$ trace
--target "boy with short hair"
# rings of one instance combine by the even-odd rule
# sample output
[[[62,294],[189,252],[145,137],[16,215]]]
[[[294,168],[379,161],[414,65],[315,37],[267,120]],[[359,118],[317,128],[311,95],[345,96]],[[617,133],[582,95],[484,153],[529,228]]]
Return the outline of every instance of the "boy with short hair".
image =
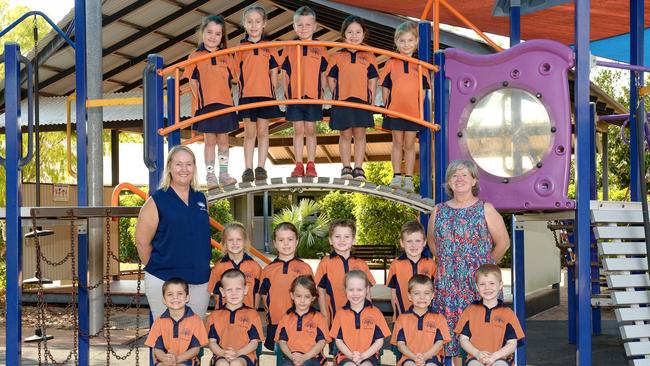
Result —
[[[516,349],[518,340],[524,339],[524,333],[514,312],[508,307],[498,297],[501,292],[503,285],[500,268],[494,264],[484,264],[478,268],[475,276],[478,292],[482,299],[471,304],[463,311],[454,331],[459,335],[460,346],[468,353],[468,366],[505,366],[512,365],[513,361],[512,355]]]
[[[162,315],[155,320],[144,344],[153,348],[154,360],[164,365],[197,365],[201,362],[197,356],[202,346],[205,346],[208,342],[206,331],[201,318],[193,312],[187,304],[189,300],[189,284],[181,278],[172,278],[164,282],[162,287],[163,301],[167,309]]]
[[[351,255],[351,249],[355,242],[356,228],[354,221],[347,219],[339,219],[333,221],[329,227],[329,242],[333,249],[331,254],[322,258],[317,268],[315,281],[318,285],[319,295],[318,301],[320,310],[327,320],[330,325],[337,311],[345,305],[347,301],[345,290],[345,274],[352,270],[360,270],[366,273],[371,285],[375,285],[376,281],[370,271],[366,261]],[[370,293],[368,290],[368,298]]]
[[[428,276],[416,274],[408,282],[408,297],[413,305],[405,312],[401,313],[394,326],[391,344],[397,346],[402,356],[398,361],[397,365],[410,366],[431,366],[435,365],[442,366],[444,361],[443,345],[451,340],[447,323],[444,317],[440,314],[429,311],[433,296],[433,284]]]
[[[391,301],[394,311],[393,321],[397,319],[399,315],[407,311],[412,304],[407,290],[409,281],[414,275],[419,274],[424,275],[432,281],[435,275],[436,265],[434,259],[429,257],[423,256],[423,251],[426,245],[426,238],[423,226],[416,220],[405,222],[401,228],[400,241],[400,245],[403,249],[404,253],[395,259],[390,266],[387,285],[391,290]]]
[[[262,324],[257,311],[248,307],[243,304],[247,291],[246,281],[244,273],[236,269],[229,269],[222,274],[220,291],[225,301],[225,306],[212,312],[207,321],[209,348],[214,354],[210,365],[221,366],[254,366],[256,359],[256,351],[259,341],[263,340]]]
[[[301,83],[299,88],[298,83],[299,78],[297,72],[298,56],[296,47],[292,46],[284,50],[286,56],[281,66],[285,79],[285,94],[287,99],[297,98],[306,99],[322,99],[327,82],[325,72],[327,68],[327,48],[320,46],[300,46],[300,61]],[[305,104],[301,105],[287,105],[286,114],[286,120],[294,123],[294,147],[296,166],[290,176],[294,177],[316,177],[315,161],[316,141],[316,122],[323,119],[322,105],[316,104]],[[293,27],[298,40],[305,41],[313,41],[313,35],[317,28],[315,12],[309,6],[302,6],[294,12]],[[303,149],[305,137],[307,146],[307,160],[306,171],[303,165]],[[301,94],[297,95],[300,88]]]

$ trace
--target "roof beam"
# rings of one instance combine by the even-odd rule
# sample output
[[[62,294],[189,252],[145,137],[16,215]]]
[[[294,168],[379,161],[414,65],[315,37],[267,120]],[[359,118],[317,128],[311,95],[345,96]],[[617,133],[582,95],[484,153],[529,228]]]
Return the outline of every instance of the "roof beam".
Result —
[[[332,156],[326,146],[322,145],[320,146],[327,158],[328,162],[332,163],[334,160]]]

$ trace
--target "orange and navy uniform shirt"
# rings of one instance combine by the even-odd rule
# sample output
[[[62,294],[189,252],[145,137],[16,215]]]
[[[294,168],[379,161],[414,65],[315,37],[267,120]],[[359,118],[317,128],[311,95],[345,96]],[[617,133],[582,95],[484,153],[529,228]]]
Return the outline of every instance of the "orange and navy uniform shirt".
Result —
[[[351,309],[349,302],[336,314],[330,332],[330,336],[334,339],[342,340],[349,349],[353,352],[365,352],[378,339],[382,339],[391,335],[390,331],[382,312],[369,301],[365,299],[363,309],[358,313]],[[344,353],[339,352],[336,357],[335,365],[342,361],[345,357]]]
[[[233,106],[233,102],[231,86],[232,80],[236,78],[239,71],[232,55],[228,54],[207,59],[186,67],[182,77],[198,81],[198,95],[194,96],[197,102],[197,106],[199,109],[211,104],[216,103]],[[193,52],[188,56],[188,60],[211,53],[202,44],[197,50]]]
[[[480,300],[472,303],[462,313],[454,330],[456,334],[467,336],[474,347],[482,351],[495,352],[502,348],[510,340],[515,339],[519,340],[525,337],[517,317],[512,310],[499,300],[497,305],[493,308],[487,308]]]
[[[200,317],[194,313],[187,305],[184,314],[178,321],[174,320],[170,315],[169,310],[167,310],[158,318],[154,321],[144,345],[157,349],[161,349],[166,353],[170,353],[178,356],[192,348],[206,346],[209,342],[204,324]],[[183,365],[191,366],[200,364],[198,358],[186,361]]]
[[[327,70],[328,63],[327,60],[327,48],[320,46],[301,46],[301,52],[300,63],[301,71],[301,98],[317,99],[321,99],[323,86],[321,80],[321,74]],[[297,91],[298,80],[297,65],[298,59],[296,46],[285,48],[283,55],[284,59],[281,67],[286,73],[289,78],[285,78],[285,96],[288,98],[298,98]]]
[[[222,296],[220,291],[221,279],[223,273],[229,269],[237,269],[244,273],[248,291],[244,299],[244,305],[255,309],[255,297],[259,292],[260,282],[260,278],[262,270],[261,266],[251,257],[245,253],[242,259],[239,263],[235,263],[227,254],[212,268],[208,284],[208,289],[213,294],[217,295],[217,302],[216,307],[221,308],[225,305],[225,301]]]
[[[398,316],[410,308],[412,304],[408,297],[408,282],[414,275],[419,274],[426,276],[433,280],[435,275],[436,267],[435,260],[429,257],[422,256],[417,262],[413,262],[406,254],[402,254],[391,263],[388,275],[388,287],[395,290],[397,303],[393,304],[394,314],[393,320],[397,320]]]
[[[266,296],[266,305],[268,322],[273,325],[277,325],[288,309],[292,307],[292,301],[290,295],[290,288],[291,284],[295,278],[301,275],[308,275],[313,277],[313,272],[310,266],[306,263],[298,258],[294,258],[286,262],[276,258],[262,270],[261,281],[260,294]]]
[[[237,66],[241,72],[239,77],[240,97],[267,97],[274,98],[275,94],[273,88],[270,75],[271,70],[279,67],[281,60],[276,48],[273,47],[269,48],[262,48],[237,52],[235,55],[235,61]],[[240,46],[255,44],[269,41],[266,37],[262,37],[258,42],[251,42],[247,36],[242,39]]]
[[[418,81],[418,66],[403,60],[395,59],[389,59],[384,66],[379,84],[390,91],[385,108],[418,118],[420,111],[420,105],[422,101],[418,100],[417,93],[418,88],[425,89],[430,89],[430,79],[428,70],[422,69],[422,79]]]
[[[324,340],[328,343],[331,342],[328,326],[325,317],[319,312],[315,308],[311,308],[307,313],[300,315],[296,312],[295,307],[291,307],[286,313],[279,322],[275,337],[275,342],[286,341],[287,345],[291,352],[298,352],[304,354],[310,351],[319,341]],[[322,363],[326,360],[322,354],[317,357]]]
[[[446,320],[440,313],[428,312],[421,316],[414,312],[412,307],[400,315],[394,325],[391,344],[395,345],[399,342],[404,342],[407,347],[415,354],[427,352],[433,347],[435,343],[441,340],[445,343],[449,342],[451,339],[448,326]],[[444,360],[444,355],[442,350],[441,353],[436,356],[441,365]],[[398,363],[399,366],[409,358],[403,354]]]
[[[352,270],[360,270],[366,273],[371,285],[375,285],[376,282],[365,260],[356,257],[351,255],[346,259],[334,251],[330,255],[322,258],[317,268],[315,282],[319,288],[325,289],[326,295],[325,300],[330,320],[334,318],[336,312],[344,306],[348,300],[345,293],[345,274]]]
[[[346,100],[350,98],[357,98],[372,103],[371,99],[371,93],[368,87],[368,81],[378,77],[378,71],[376,57],[372,53],[364,51],[355,51],[346,49],[342,49],[333,54],[329,60],[329,68],[327,76],[337,80],[336,88],[333,92],[333,99],[338,100]]]
[[[207,320],[206,325],[208,332],[207,339],[214,340],[222,349],[232,348],[236,350],[240,350],[254,340],[262,341],[264,337],[261,320],[257,311],[243,305],[237,309],[231,310],[225,307],[221,309],[217,309],[211,312]],[[254,350],[246,355],[251,361],[255,362],[256,358],[256,352]]]

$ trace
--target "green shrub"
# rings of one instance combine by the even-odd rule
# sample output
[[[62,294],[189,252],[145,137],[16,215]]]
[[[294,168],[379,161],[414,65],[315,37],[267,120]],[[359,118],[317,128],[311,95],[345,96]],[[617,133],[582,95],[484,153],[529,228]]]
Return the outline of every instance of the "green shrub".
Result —
[[[0,290],[2,290],[6,289],[6,263],[4,259],[1,261],[0,262]]]
[[[137,222],[137,218],[119,218],[119,258],[121,262],[130,263],[138,262],[139,259],[135,242],[135,226]],[[119,199],[119,206],[141,206],[144,204],[144,200],[135,194],[129,193],[121,193]]]
[[[211,203],[209,209],[210,218],[211,217],[221,224],[224,225],[233,221],[234,220],[229,200],[220,200]],[[222,238],[222,233],[215,228],[211,227],[211,237],[217,241],[217,242],[221,242]]]
[[[330,191],[327,195],[323,196],[318,202],[322,213],[333,219],[350,219],[354,220],[355,218],[353,211],[355,206],[354,195],[350,193],[343,193],[339,191]]]

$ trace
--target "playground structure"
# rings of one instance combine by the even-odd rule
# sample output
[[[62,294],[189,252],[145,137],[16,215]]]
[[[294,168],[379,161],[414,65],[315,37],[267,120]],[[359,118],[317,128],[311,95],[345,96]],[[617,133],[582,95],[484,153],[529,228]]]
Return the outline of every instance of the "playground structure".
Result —
[[[539,134],[547,140],[536,156],[525,161],[521,152],[510,176],[488,171],[480,163],[484,187],[482,198],[495,202],[498,207],[520,214],[513,216],[513,276],[515,312],[525,325],[523,232],[517,222],[520,215],[533,210],[557,211],[546,216],[567,218],[575,213],[573,228],[577,256],[575,273],[570,273],[569,282],[577,284],[569,299],[576,301],[576,312],[569,314],[569,342],[577,342],[577,364],[591,365],[591,334],[599,332],[599,308],[592,306],[592,294],[599,292],[599,285],[591,280],[599,278],[598,266],[591,263],[598,253],[591,249],[591,222],[643,222],[639,215],[600,218],[589,202],[595,198],[594,126],[597,117],[589,102],[589,1],[576,1],[575,14],[576,36],[575,53],[564,46],[531,41],[494,56],[473,58],[456,51],[448,51],[420,55],[419,72],[435,71],[433,97],[435,124],[431,123],[430,95],[418,95],[423,105],[420,116],[407,118],[428,128],[420,136],[420,175],[436,180],[422,179],[420,196],[406,195],[366,184],[319,178],[315,180],[273,180],[224,188],[223,192],[208,192],[209,200],[216,200],[248,192],[302,188],[337,189],[368,193],[407,204],[423,212],[421,218],[424,223],[432,205],[445,199],[441,180],[447,161],[462,157],[476,158],[470,138],[479,139],[485,135],[472,135],[471,113],[482,98],[499,89],[519,89],[527,93],[508,95],[511,101],[541,100],[549,118],[542,128],[533,123],[526,135]],[[21,339],[20,318],[21,219],[30,217],[34,220],[53,217],[86,218],[133,215],[133,211],[110,208],[87,208],[86,133],[84,123],[77,123],[77,144],[78,208],[71,208],[69,212],[34,209],[28,214],[22,212],[19,193],[19,172],[31,156],[21,157],[20,102],[20,59],[27,65],[27,80],[31,80],[30,62],[21,57],[18,46],[7,44],[3,59],[6,69],[5,81],[7,201],[7,364],[19,364]],[[180,64],[164,70],[161,56],[151,55],[143,73],[145,116],[145,161],[150,173],[150,190],[158,185],[163,158],[163,136],[167,134],[170,147],[181,142],[178,130],[200,120],[195,118],[180,122],[178,110]],[[88,291],[95,285],[88,282],[88,234],[80,230],[76,235],[78,271],[79,364],[88,364],[89,326]],[[566,197],[571,150],[571,127],[567,72],[575,60],[574,98],[576,139],[577,200],[573,202]],[[85,74],[85,32],[81,31],[75,36],[77,121],[85,121],[87,102]],[[632,0],[630,27],[634,64],[642,65],[642,39],[643,1]],[[518,61],[518,56],[538,59],[542,50],[551,61],[532,65],[543,76],[553,75],[553,83],[547,85],[528,79],[526,67],[510,67],[510,63],[493,64],[491,58],[513,58],[508,62],[531,64],[528,60]],[[645,199],[645,190],[640,182],[642,158],[631,154],[632,201]],[[437,51],[437,20],[433,32],[428,21],[420,24],[421,49],[427,49],[432,42]],[[645,273],[631,282],[619,283],[620,278],[609,276],[608,285],[613,288],[648,287]],[[494,72],[490,80],[477,79],[472,73],[484,59],[507,77]],[[599,245],[601,255],[646,255],[642,244],[635,245],[623,253],[607,249],[613,245]],[[511,9],[511,42],[513,46],[519,42],[519,8],[514,5]],[[650,353],[647,341],[626,344],[627,356],[644,356]],[[636,324],[622,335],[627,339],[647,338],[650,332],[647,325]],[[613,267],[611,260],[605,260],[605,271],[648,270],[642,259],[635,258],[638,267]],[[84,1],[76,0],[75,28],[85,30]],[[644,310],[634,310],[635,316],[626,316],[626,311],[618,311],[619,320],[642,322],[650,318]],[[510,189],[529,194],[523,201],[503,200],[498,194],[500,190],[508,190],[510,196],[515,196]],[[596,228],[596,240],[642,238],[636,228],[633,236],[605,236]],[[638,128],[631,128],[631,152],[642,149],[637,142]],[[630,113],[630,126],[639,128],[643,115]],[[424,12],[425,16],[432,8],[437,17],[439,4],[448,6],[447,2],[435,0]],[[517,365],[525,364],[525,346],[517,350]],[[645,292],[633,304],[646,304],[650,302]],[[522,115],[516,103],[511,103],[512,116]],[[638,85],[632,76],[631,93],[637,95]],[[272,45],[301,47],[296,41]],[[167,116],[163,114],[165,86],[167,95]],[[297,99],[275,104],[306,103]],[[634,96],[630,111],[637,110],[637,100]],[[163,76],[169,73],[175,76],[164,83]],[[648,364],[642,359],[631,361],[636,365]],[[385,111],[377,107],[369,107],[376,112]],[[635,72],[649,71],[640,66]],[[329,104],[333,101],[309,101]],[[326,43],[334,48],[341,44]],[[523,50],[534,54],[527,57]]]

